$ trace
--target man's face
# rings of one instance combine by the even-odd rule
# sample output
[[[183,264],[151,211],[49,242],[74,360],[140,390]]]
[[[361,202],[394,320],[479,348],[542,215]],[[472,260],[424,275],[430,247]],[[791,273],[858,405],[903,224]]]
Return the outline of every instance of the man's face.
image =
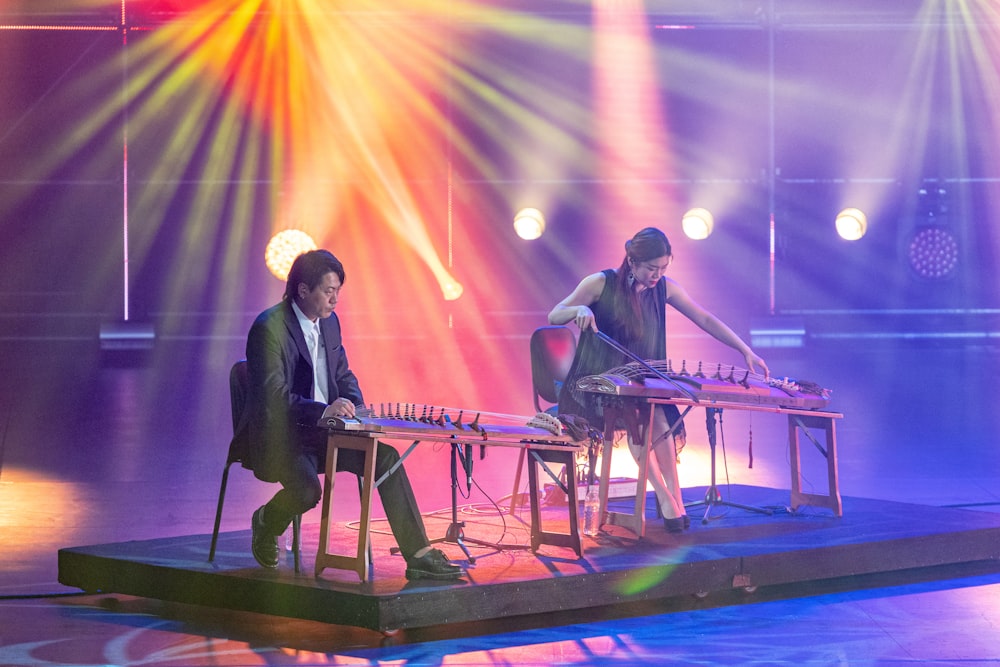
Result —
[[[309,290],[305,283],[298,283],[298,304],[302,311],[309,319],[326,318],[332,314],[336,306],[342,285],[338,275],[334,272],[328,272],[314,289]]]

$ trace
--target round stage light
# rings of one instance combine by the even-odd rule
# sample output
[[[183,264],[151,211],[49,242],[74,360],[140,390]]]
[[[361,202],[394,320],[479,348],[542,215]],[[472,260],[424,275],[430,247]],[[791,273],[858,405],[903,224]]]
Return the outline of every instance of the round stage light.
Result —
[[[274,276],[280,280],[285,281],[289,270],[296,257],[304,252],[317,249],[317,245],[308,234],[300,230],[286,229],[274,235],[268,243],[265,250],[265,262],[267,267]]]
[[[855,208],[846,208],[839,212],[835,220],[835,224],[838,235],[845,240],[853,241],[861,239],[866,234],[867,228],[867,218],[865,213],[859,209]]]
[[[441,285],[443,297],[447,301],[453,301],[459,299],[462,295],[464,291],[464,288],[462,284],[454,280],[450,280]]]
[[[682,219],[682,230],[687,237],[693,240],[701,240],[705,239],[712,234],[714,227],[714,218],[711,212],[704,208],[699,207],[688,210],[684,215]]]
[[[953,275],[957,267],[959,259],[959,244],[954,235],[947,229],[935,226],[918,228],[911,237],[908,248],[908,259],[911,270],[920,278],[928,280],[940,280],[948,278]]]
[[[527,240],[533,240],[539,238],[545,230],[545,218],[541,211],[535,208],[523,208],[517,212],[514,218],[514,227],[517,234],[520,238]]]

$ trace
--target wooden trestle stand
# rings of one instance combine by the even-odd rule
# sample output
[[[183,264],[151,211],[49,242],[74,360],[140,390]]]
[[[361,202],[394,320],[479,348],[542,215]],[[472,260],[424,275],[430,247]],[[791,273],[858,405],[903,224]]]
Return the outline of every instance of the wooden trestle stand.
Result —
[[[555,435],[545,429],[528,426],[507,426],[452,423],[443,420],[423,421],[388,418],[367,418],[349,419],[324,415],[320,425],[329,429],[319,545],[315,563],[315,575],[319,575],[328,567],[356,572],[363,583],[370,578],[372,565],[370,544],[371,506],[374,491],[381,481],[375,479],[375,456],[379,441],[407,439],[414,441],[401,456],[399,466],[420,442],[445,442],[454,446],[499,446],[521,448],[528,454],[531,515],[531,548],[536,551],[541,544],[571,547],[580,558],[582,554],[577,517],[577,489],[575,457],[584,447],[567,435]],[[329,545],[331,513],[337,458],[339,449],[354,449],[364,453],[364,469],[360,479],[361,497],[360,517],[356,549],[352,555],[331,553]],[[546,532],[542,527],[539,500],[541,491],[537,469],[539,464],[567,495],[569,506],[569,533]],[[546,462],[564,465],[566,469],[565,484],[547,467]]]
[[[830,509],[838,517],[843,515],[843,507],[839,487],[835,421],[843,417],[841,413],[730,401],[706,400],[695,401],[684,398],[659,398],[652,396],[621,396],[607,400],[605,407],[605,420],[608,426],[602,453],[602,466],[599,488],[602,525],[620,526],[640,537],[644,536],[649,457],[651,446],[653,408],[670,403],[681,409],[682,418],[695,407],[777,413],[788,416],[791,485],[791,508],[794,512],[804,505]],[[635,500],[633,514],[607,510],[611,457],[616,424],[625,428],[632,438],[643,443],[642,452],[639,458]],[[804,492],[802,482],[800,436],[803,432],[827,462],[828,492],[824,495]],[[811,430],[822,430],[825,436],[824,444],[812,435]]]

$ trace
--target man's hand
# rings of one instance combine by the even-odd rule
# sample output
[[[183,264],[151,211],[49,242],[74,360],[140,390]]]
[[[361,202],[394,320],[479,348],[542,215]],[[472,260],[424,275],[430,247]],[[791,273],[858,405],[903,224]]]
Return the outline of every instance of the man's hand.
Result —
[[[327,412],[336,416],[353,418],[357,412],[354,403],[348,399],[340,397],[330,404],[330,407]]]

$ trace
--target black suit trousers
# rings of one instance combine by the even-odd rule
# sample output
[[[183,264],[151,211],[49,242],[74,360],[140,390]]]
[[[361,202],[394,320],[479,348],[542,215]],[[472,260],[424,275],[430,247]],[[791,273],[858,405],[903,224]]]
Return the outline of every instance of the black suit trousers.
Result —
[[[294,516],[314,508],[321,501],[322,487],[319,477],[325,470],[328,431],[321,428],[304,428],[300,430],[299,453],[294,456],[286,472],[279,480],[283,488],[265,505],[264,520],[269,533],[279,535],[285,531]],[[421,516],[405,468],[400,465],[394,473],[384,480],[377,489],[390,527],[403,556],[408,559],[417,551],[429,544]],[[351,472],[357,475],[363,474],[364,453],[356,450],[340,449],[337,458],[337,471]],[[375,475],[376,481],[400,459],[396,449],[385,443],[379,442],[376,450]]]

